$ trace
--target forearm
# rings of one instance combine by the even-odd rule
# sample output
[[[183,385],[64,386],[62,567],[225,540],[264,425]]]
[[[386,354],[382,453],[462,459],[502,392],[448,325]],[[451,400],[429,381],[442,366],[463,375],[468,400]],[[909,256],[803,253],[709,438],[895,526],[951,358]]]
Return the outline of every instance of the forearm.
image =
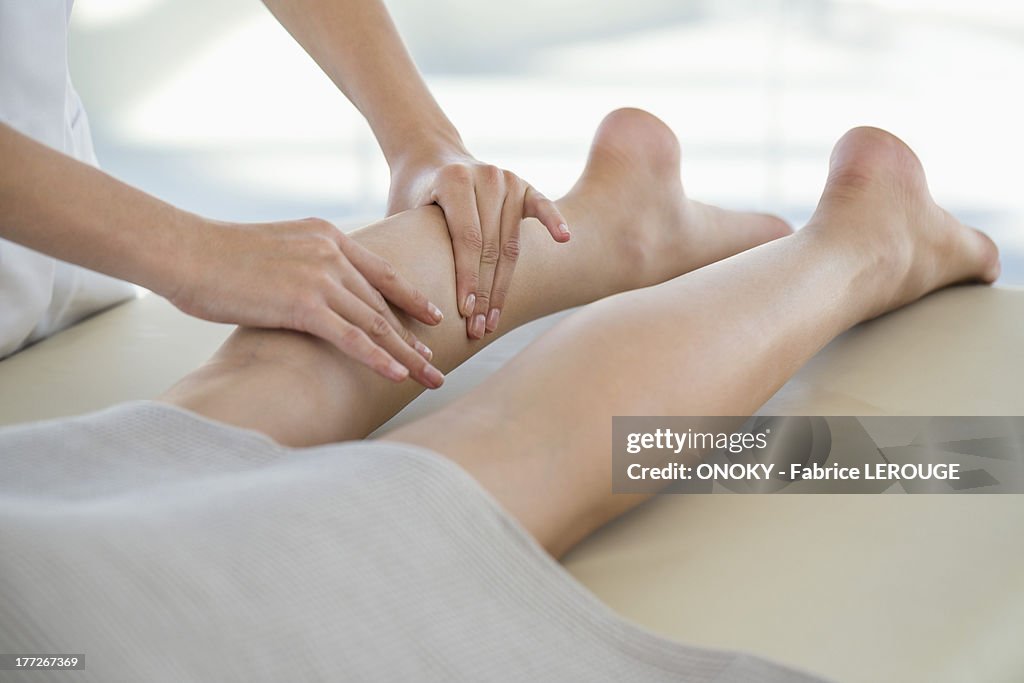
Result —
[[[437,154],[439,148],[463,149],[457,132],[429,91],[404,45],[383,3],[379,0],[264,0],[266,6],[367,119],[389,163],[393,166],[410,154]]]
[[[170,296],[175,285],[172,267],[200,219],[133,188],[92,167],[28,138],[6,125],[0,123],[0,236],[48,255],[145,286]]]

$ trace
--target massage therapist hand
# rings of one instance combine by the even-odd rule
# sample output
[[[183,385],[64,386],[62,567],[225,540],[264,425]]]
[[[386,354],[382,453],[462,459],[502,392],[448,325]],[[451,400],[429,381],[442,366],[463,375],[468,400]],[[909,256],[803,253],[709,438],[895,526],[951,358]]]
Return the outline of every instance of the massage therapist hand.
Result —
[[[0,236],[62,260],[138,284],[170,299],[185,312],[218,322],[294,329],[322,337],[346,354],[394,381],[411,377],[431,389],[440,385],[444,377],[428,362],[431,352],[404,328],[385,303],[385,299],[428,326],[440,322],[440,311],[388,264],[324,221],[315,219],[258,224],[221,223],[175,208],[98,170],[35,141],[0,122]],[[61,189],[56,199],[50,190],[55,186]]]
[[[436,202],[444,212],[452,240],[456,275],[456,307],[467,320],[467,335],[478,340],[496,327],[510,287],[519,250],[520,220],[531,216],[539,219],[557,242],[569,241],[569,232],[555,205],[514,174],[477,160],[467,152],[456,129],[438,105],[417,70],[381,0],[264,0],[265,4],[358,109],[365,116],[391,169],[389,214]]]
[[[429,363],[433,353],[396,318],[388,303],[426,325],[437,325],[442,319],[442,312],[388,263],[322,219],[311,219],[257,224],[240,224],[203,221],[186,236],[178,267],[160,282],[153,282],[154,289],[187,314],[213,321],[259,327],[292,329],[318,336],[386,378],[400,382],[409,376],[430,389],[441,386],[444,376]]]
[[[440,385],[440,373],[422,358],[430,355],[402,326],[383,302],[387,300],[422,322],[437,322],[433,307],[391,268],[320,220],[256,225],[214,224],[164,203],[0,124],[0,236],[54,257],[148,287],[192,314],[223,322],[297,329],[321,336],[357,360],[396,381],[408,375],[427,386]],[[496,328],[512,279],[519,248],[519,226],[524,217],[537,217],[558,242],[570,237],[556,206],[515,175],[476,160],[466,152],[458,133],[434,99],[409,56],[381,0],[263,0],[267,7],[365,116],[393,173],[388,209],[393,212],[431,203],[440,204],[449,225],[456,265],[456,307],[467,319],[467,335],[478,339]]]
[[[479,339],[496,328],[512,282],[513,273],[520,251],[520,223],[525,218],[537,218],[557,242],[566,242],[571,238],[565,221],[554,203],[512,172],[479,161],[460,148],[419,156],[409,151],[399,162],[392,164],[392,177],[388,208],[388,214],[435,203],[443,210],[452,242],[456,274],[456,302],[462,315],[467,319],[467,333],[472,338]]]

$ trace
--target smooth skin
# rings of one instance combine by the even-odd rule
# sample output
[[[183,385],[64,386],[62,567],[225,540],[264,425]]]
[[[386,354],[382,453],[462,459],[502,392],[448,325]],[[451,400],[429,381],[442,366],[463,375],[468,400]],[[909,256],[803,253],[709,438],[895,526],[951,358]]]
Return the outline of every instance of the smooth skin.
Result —
[[[267,6],[368,120],[392,171],[387,215],[436,203],[445,214],[454,254],[457,312],[466,319],[467,335],[478,340],[497,328],[521,249],[520,226],[523,218],[537,218],[555,241],[563,244],[571,238],[568,225],[555,204],[514,173],[480,161],[470,154],[458,133],[429,92],[380,0],[263,0]]]
[[[556,245],[536,220],[523,221],[517,293],[509,302],[498,334],[545,315],[626,290],[655,284],[789,232],[789,227],[776,217],[725,211],[685,198],[679,175],[679,146],[672,132],[650,114],[625,109],[606,118],[596,136],[581,179],[557,205],[576,227],[571,243]],[[223,421],[264,431],[284,444],[307,445],[365,437],[420,393],[421,388],[409,382],[394,386],[339,355],[327,344],[306,335],[242,328],[202,367],[167,394],[178,403]],[[468,338],[454,308],[454,264],[446,220],[439,207],[426,207],[399,214],[349,235],[353,241],[391,262],[434,301],[448,302],[443,323],[430,328],[399,314],[402,323],[434,351],[433,364],[447,373],[498,335],[489,335],[482,340]],[[281,403],[269,398],[268,387],[290,383],[290,376],[305,389],[280,393]]]
[[[209,320],[262,327],[299,329],[329,340],[339,349],[395,382],[412,375],[429,386],[440,386],[439,372],[431,368],[427,351],[417,350],[417,340],[396,319],[385,302],[386,298],[427,325],[441,321],[440,310],[379,256],[358,247],[327,221],[312,219],[248,225],[212,221],[178,209],[0,124],[0,236],[45,254],[144,286],[169,300],[185,312]],[[53,185],[60,178],[60,201],[54,201]]]
[[[473,391],[436,413],[388,433],[382,438],[429,447],[467,469],[552,555],[559,556],[599,526],[645,499],[642,495],[613,495],[607,459],[610,417],[623,414],[750,415],[826,343],[851,326],[907,304],[936,289],[962,281],[994,282],[999,272],[998,249],[985,235],[963,226],[932,201],[918,159],[900,140],[878,129],[854,129],[836,144],[823,197],[809,225],[795,234],[763,217],[721,213],[685,199],[675,179],[659,185],[677,152],[671,132],[653,117],[633,109],[614,113],[601,125],[585,175],[559,206],[580,226],[590,202],[600,202],[608,185],[649,192],[642,205],[651,207],[646,233],[656,237],[628,258],[601,263],[613,280],[623,267],[657,281],[678,272],[688,273],[667,282],[605,298],[562,321]],[[405,400],[398,392],[371,394],[364,403],[385,402],[385,408],[366,407],[352,426],[346,409],[358,403],[351,380],[354,368],[327,347],[300,343],[300,336],[263,332],[261,342],[247,347],[229,340],[222,366],[193,374],[164,399],[217,419],[262,430],[284,444],[301,444],[359,436]],[[667,259],[658,239],[672,225],[686,248]],[[468,351],[453,339],[434,341],[445,362],[457,361]],[[327,391],[339,381],[343,387],[333,401],[297,405],[296,396]],[[617,232],[600,223],[616,205],[614,201],[594,213],[593,233],[608,239]],[[558,262],[540,257],[533,273],[539,279]],[[717,262],[693,271],[684,256],[696,261]],[[546,277],[566,283],[573,281],[558,271]],[[707,255],[736,253],[721,261]]]
[[[430,363],[431,353],[388,308],[386,301],[428,326],[440,322],[440,308],[415,289],[394,265],[341,235],[329,222],[317,219],[248,224],[215,221],[177,209],[0,124],[0,236],[48,255],[139,284],[165,297],[186,313],[210,320],[259,327],[292,329],[316,335],[393,382],[411,377],[430,389],[443,384],[443,374]],[[267,0],[266,5],[366,117],[391,167],[390,213],[436,202],[449,220],[449,251],[456,253],[450,309],[465,318],[465,334],[479,339],[497,327],[520,248],[519,226],[523,217],[537,217],[557,243],[569,241],[568,227],[556,206],[517,175],[474,159],[426,86],[380,0]],[[61,202],[53,201],[55,187],[59,187]]]

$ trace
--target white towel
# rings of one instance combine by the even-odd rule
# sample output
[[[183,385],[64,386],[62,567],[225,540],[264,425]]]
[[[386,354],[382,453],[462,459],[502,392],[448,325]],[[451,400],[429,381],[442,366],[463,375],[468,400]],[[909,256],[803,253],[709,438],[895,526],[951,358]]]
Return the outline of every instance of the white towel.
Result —
[[[158,403],[138,402],[82,417],[0,430],[0,644],[5,653],[85,653],[84,672],[0,672],[1,680],[150,681],[294,681],[317,680],[402,681],[788,681],[812,678],[746,654],[706,650],[669,642],[625,622],[596,600],[559,565],[463,470],[432,451],[388,442],[354,442],[301,450],[285,449],[258,434],[221,425]]]

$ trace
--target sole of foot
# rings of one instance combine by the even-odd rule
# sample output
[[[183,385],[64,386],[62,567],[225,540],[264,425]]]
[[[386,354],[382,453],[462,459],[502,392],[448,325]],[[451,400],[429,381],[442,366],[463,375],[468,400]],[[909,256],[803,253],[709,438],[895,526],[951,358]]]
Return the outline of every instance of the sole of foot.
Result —
[[[681,151],[678,139],[669,127],[654,115],[639,109],[626,108],[613,111],[603,119],[594,137],[585,171],[566,199],[584,196],[590,209],[604,221],[614,223],[622,238],[617,246],[627,255],[634,273],[643,273],[641,285],[654,284],[792,233],[791,227],[782,219],[768,214],[730,211],[691,200],[685,194],[681,179]]]
[[[1000,269],[998,249],[991,239],[979,230],[965,226],[933,201],[922,165],[915,153],[899,138],[881,129],[862,127],[847,132],[836,144],[831,155],[829,174],[821,200],[807,228],[834,236],[839,242],[839,248],[854,249],[872,257],[878,269],[876,279],[889,288],[878,296],[878,304],[871,312],[880,314],[906,304],[947,285],[969,282],[992,283],[999,277]]]

